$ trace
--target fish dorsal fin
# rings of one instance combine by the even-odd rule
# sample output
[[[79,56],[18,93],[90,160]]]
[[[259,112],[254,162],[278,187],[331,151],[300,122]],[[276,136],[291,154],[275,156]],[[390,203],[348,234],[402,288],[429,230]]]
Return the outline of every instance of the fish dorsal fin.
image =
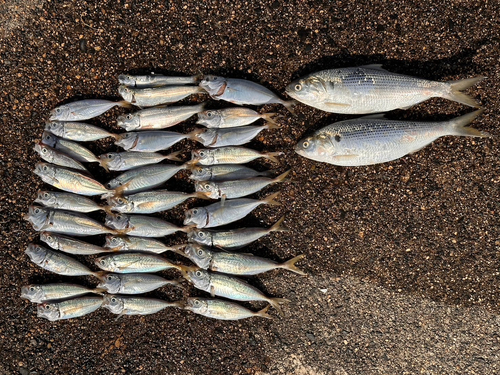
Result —
[[[386,119],[386,117],[384,113],[378,113],[374,114],[370,114],[365,116],[363,116],[358,119]]]
[[[370,64],[366,65],[359,66],[360,68],[375,69],[373,70],[387,71],[387,70],[382,68],[382,64]]]

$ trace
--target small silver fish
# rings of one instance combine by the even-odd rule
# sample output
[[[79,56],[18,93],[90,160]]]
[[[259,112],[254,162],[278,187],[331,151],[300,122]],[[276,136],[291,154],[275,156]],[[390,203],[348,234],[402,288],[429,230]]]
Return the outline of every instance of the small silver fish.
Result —
[[[474,107],[478,107],[478,103],[470,97],[460,92],[476,84],[486,77],[480,77],[448,82],[437,82],[389,72],[381,67],[381,65],[374,64],[365,66],[325,70],[308,75],[293,82],[287,86],[286,91],[289,96],[303,103],[327,112],[350,114],[363,114],[384,112],[400,108],[404,109],[410,107],[433,97],[440,97]]]
[[[195,135],[199,133],[198,128],[192,132],[184,134],[168,131],[157,131],[129,132],[120,134],[115,144],[127,151],[146,152],[154,152],[167,149],[184,139],[194,139]]]
[[[172,177],[178,172],[188,168],[188,164],[181,165],[163,164],[158,165],[148,165],[130,170],[123,173],[108,182],[105,186],[110,190],[121,188],[121,193],[128,194],[137,193],[146,190],[148,190],[161,185]]]
[[[53,121],[46,123],[45,130],[59,137],[75,141],[93,141],[109,137],[115,138],[116,134],[111,133],[97,126],[85,123],[77,122],[71,122]]]
[[[107,199],[109,210],[121,213],[131,213],[144,214],[160,212],[168,210],[182,203],[190,198],[196,198],[207,199],[207,194],[202,192],[188,193],[163,190],[154,190],[130,195],[122,197],[118,196],[108,197]]]
[[[42,142],[46,145],[55,149],[67,155],[80,162],[99,162],[95,155],[89,150],[76,142],[62,138],[60,138],[49,132],[44,131],[42,135]]]
[[[195,184],[195,189],[197,192],[204,193],[209,197],[213,199],[225,198],[240,198],[254,193],[259,191],[265,187],[271,184],[283,182],[291,171],[289,170],[274,179],[263,177],[258,177],[242,180],[238,180],[222,182],[196,181]]]
[[[99,268],[106,271],[124,274],[137,273],[153,273],[172,268],[179,269],[181,267],[172,263],[165,258],[154,254],[136,253],[120,253],[116,254],[104,256],[95,259],[94,262]]]
[[[210,75],[206,75],[199,84],[214,100],[224,100],[239,105],[243,105],[247,104],[252,105],[260,105],[278,103],[283,105],[292,112],[292,107],[297,102],[293,101],[284,101],[271,91],[265,87],[254,82],[242,79],[227,78]]]
[[[61,192],[51,191],[39,191],[34,202],[50,208],[60,209],[87,213],[101,210],[105,210],[105,208],[101,206],[91,199],[78,194]]]
[[[51,164],[50,164],[40,162],[35,165],[35,169],[33,172],[41,178],[44,182],[62,190],[69,192],[87,196],[101,195],[112,192],[104,187],[102,184],[88,176],[73,170]]]
[[[278,126],[270,123],[260,126],[247,126],[235,128],[213,129],[203,129],[195,136],[195,140],[201,143],[206,147],[219,147],[237,145],[242,145],[249,142],[259,134],[262,130],[269,129],[277,129]]]
[[[111,313],[119,315],[119,317],[123,315],[146,315],[156,313],[168,307],[180,307],[179,302],[168,302],[163,300],[143,297],[128,297],[112,295],[106,295],[104,298],[103,307],[108,309]]]
[[[101,294],[106,290],[99,288],[87,288],[87,287],[75,284],[61,283],[54,283],[56,284],[34,285],[34,284],[21,287],[21,298],[27,299],[31,302],[38,303],[55,300],[66,299],[81,296],[90,293]]]
[[[242,198],[241,199],[227,200],[224,202],[218,202],[205,207],[197,207],[186,211],[185,216],[184,225],[196,225],[197,228],[209,228],[228,224],[236,221],[244,217],[260,205],[279,205],[279,203],[274,200],[280,193],[275,193],[261,200]]]
[[[37,152],[42,159],[50,163],[61,166],[78,170],[88,173],[87,169],[78,161],[69,156],[50,147],[46,145],[39,141],[37,141],[34,148],[34,151]]]
[[[80,297],[65,301],[54,303],[42,303],[37,306],[37,317],[48,319],[50,321],[55,321],[80,317],[91,313],[98,309],[103,304],[103,297]]]
[[[341,166],[361,166],[387,162],[400,158],[410,153],[416,152],[440,137],[447,135],[478,137],[489,137],[489,134],[466,126],[484,111],[479,110],[445,122],[431,122],[399,121],[387,120],[379,117],[373,118],[365,118],[343,121],[335,123],[317,131],[314,135],[301,140],[294,149],[300,155],[313,160]]]
[[[107,235],[106,238],[105,248],[115,251],[137,251],[150,252],[158,254],[168,251],[171,251],[183,255],[183,251],[179,250],[179,246],[167,246],[159,240],[148,238],[130,236],[126,236],[118,237],[120,236]]]
[[[271,306],[267,306],[263,309],[257,312],[252,311],[236,303],[217,299],[210,299],[195,297],[188,298],[184,309],[203,316],[220,320],[238,320],[253,317],[260,317],[270,319],[274,318],[266,313]]]
[[[74,259],[68,256],[52,250],[43,247],[39,245],[29,244],[25,252],[29,257],[32,262],[44,269],[60,275],[71,276],[80,276],[91,275],[96,277],[100,277],[102,273],[92,271],[87,267]]]
[[[44,242],[52,248],[63,252],[75,255],[92,255],[104,253],[114,252],[114,250],[112,249],[105,248],[66,236],[55,233],[47,232],[40,232],[40,240]]]
[[[189,227],[179,227],[162,219],[145,215],[137,215],[115,214],[107,213],[105,221],[106,226],[126,233],[132,236],[147,237],[161,237],[169,235],[179,231],[185,232],[189,231]]]
[[[101,283],[98,284],[98,288],[102,288],[111,294],[140,294],[149,292],[162,287],[168,284],[175,285],[180,285],[176,280],[168,280],[156,275],[142,273],[132,274],[110,274],[112,273],[104,275],[101,279]]]
[[[127,131],[140,130],[164,129],[178,124],[183,121],[200,112],[203,111],[205,103],[201,103],[201,104],[189,106],[166,107],[155,107],[142,110],[137,112],[119,116],[117,119],[117,125]]]
[[[176,157],[179,153],[178,151],[168,155],[164,155],[157,153],[147,152],[141,152],[127,151],[129,152],[116,153],[112,152],[100,155],[99,158],[101,166],[108,171],[124,171],[145,165],[156,164],[164,160],[170,160],[181,161]]]
[[[280,305],[289,301],[283,298],[272,298],[268,297],[259,290],[242,280],[232,276],[211,272],[194,267],[181,266],[181,271],[184,277],[188,279],[196,288],[207,292],[214,296],[218,296],[240,301],[265,301],[269,303],[282,315],[283,315]]]
[[[240,275],[254,275],[280,268],[289,270],[300,275],[307,275],[295,266],[295,263],[304,258],[304,255],[299,255],[288,261],[280,264],[272,260],[248,254],[243,254],[223,252],[217,252],[203,246],[191,244],[185,247],[184,251],[187,257],[200,268],[227,274]]]
[[[226,164],[241,164],[249,162],[258,158],[263,157],[272,161],[278,163],[276,156],[282,155],[282,152],[275,152],[261,153],[252,149],[242,147],[230,146],[213,149],[208,149],[192,150],[192,162],[196,162],[203,165]]]
[[[284,216],[269,229],[256,227],[252,228],[244,228],[222,231],[199,229],[194,228],[188,232],[187,236],[189,241],[207,246],[228,249],[237,249],[257,240],[271,232],[287,231],[281,227],[285,218]]]
[[[166,76],[161,74],[139,75],[121,74],[118,78],[119,83],[128,87],[145,88],[176,85],[185,85],[194,84],[198,83],[201,77],[198,75],[188,77],[172,76]]]
[[[181,100],[190,95],[199,93],[203,91],[199,86],[167,86],[151,88],[132,88],[122,85],[118,89],[119,94],[125,101],[140,107],[149,107],[176,102]]]
[[[125,101],[113,102],[108,100],[96,99],[87,99],[73,102],[57,107],[50,112],[51,115],[49,119],[51,121],[80,121],[90,119],[98,116],[112,108],[118,106],[129,108],[131,106]]]
[[[219,165],[205,166],[194,166],[190,167],[191,173],[190,179],[197,181],[208,181],[219,182],[244,179],[261,176],[269,176],[271,172],[267,171],[260,172],[242,165],[234,164],[217,164]]]
[[[120,232],[109,228],[81,213],[77,212],[47,208],[36,206],[30,206],[28,214],[24,216],[24,219],[30,222],[36,231],[46,231],[76,236],[86,236],[110,233],[115,234],[119,234]]]
[[[252,109],[239,107],[232,108],[227,108],[219,110],[209,110],[199,113],[198,114],[198,120],[196,123],[207,127],[208,128],[230,128],[243,126],[251,124],[259,119],[263,119],[268,122],[277,125],[273,117],[277,115],[276,113],[268,113],[260,114]]]

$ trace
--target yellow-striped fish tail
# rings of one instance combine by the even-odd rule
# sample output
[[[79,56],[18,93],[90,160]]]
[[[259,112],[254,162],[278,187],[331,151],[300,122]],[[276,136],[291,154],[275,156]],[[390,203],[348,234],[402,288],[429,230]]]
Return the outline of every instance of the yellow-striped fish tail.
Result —
[[[270,229],[269,227],[269,232],[285,232],[289,230],[283,227],[282,226],[285,219],[285,216],[282,216]]]
[[[273,194],[272,194],[265,198],[264,199],[264,203],[271,206],[278,206],[282,204],[278,202],[274,199],[277,198],[280,193],[281,192],[277,192]]]
[[[270,152],[268,153],[262,154],[263,157],[273,162],[278,163],[279,163],[278,159],[275,157],[280,156],[284,154],[281,152]]]
[[[280,316],[284,317],[284,314],[282,310],[280,305],[291,302],[287,299],[283,298],[270,298],[266,301],[268,301],[272,307],[276,309]]]
[[[273,317],[267,313],[269,309],[271,306],[269,305],[254,314],[256,316],[264,318],[273,320],[275,318]]]
[[[286,269],[293,272],[303,276],[306,276],[307,274],[298,268],[295,264],[296,263],[301,260],[305,258],[305,255],[301,254],[279,265],[279,268]]]
[[[450,100],[472,107],[480,108],[480,104],[473,98],[461,92],[462,91],[472,86],[485,79],[486,77],[482,76],[478,76],[473,78],[465,79],[453,82],[454,81],[448,82],[449,86],[449,91],[443,94],[443,97]]]
[[[274,179],[273,178],[273,183],[277,183],[285,181],[285,180],[290,173],[291,171],[291,169],[278,176]]]

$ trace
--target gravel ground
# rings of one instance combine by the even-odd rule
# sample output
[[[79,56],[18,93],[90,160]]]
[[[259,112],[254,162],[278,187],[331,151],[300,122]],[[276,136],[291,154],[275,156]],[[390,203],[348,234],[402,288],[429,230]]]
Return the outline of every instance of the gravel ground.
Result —
[[[241,224],[269,226],[285,213],[288,232],[272,234],[249,247],[249,251],[281,261],[304,252],[308,258],[299,264],[310,276],[303,277],[277,270],[250,280],[270,295],[290,298],[284,318],[271,321],[257,318],[239,322],[214,321],[178,310],[166,310],[153,316],[116,318],[104,310],[80,319],[55,323],[36,318],[36,306],[19,298],[21,284],[66,280],[31,265],[23,251],[28,243],[39,238],[22,216],[43,184],[30,172],[39,159],[32,150],[34,141],[39,139],[51,108],[76,97],[117,98],[117,74],[151,72],[190,75],[202,72],[251,79],[281,93],[292,79],[325,68],[381,63],[389,70],[435,80],[452,80],[484,75],[489,78],[467,92],[487,109],[472,125],[498,136],[500,7],[496,1],[453,1],[438,5],[431,1],[328,1],[323,5],[310,1],[233,2],[203,1],[132,2],[128,1],[5,1],[0,3],[0,60],[4,73],[0,78],[0,103],[3,121],[0,149],[2,171],[0,205],[1,232],[0,273],[2,292],[0,339],[0,374],[165,374],[488,374],[500,372],[499,299],[500,239],[499,208],[499,155],[497,139],[442,138],[417,153],[387,164],[354,168],[335,167],[301,158],[292,151],[299,138],[327,124],[350,117],[324,113],[300,104],[295,117],[278,105],[263,108],[283,115],[280,129],[263,133],[251,146],[262,151],[285,151],[279,165],[259,161],[256,166],[275,169],[277,174],[292,168],[293,180],[264,190],[259,196],[282,189],[281,206],[260,208]],[[468,107],[435,98],[406,111],[393,111],[390,118],[440,120],[470,112]],[[92,122],[117,131],[114,118],[125,110],[115,109]],[[173,300],[182,298],[182,291],[168,287],[150,295]],[[179,224],[183,210],[197,204],[190,202],[164,216]],[[168,185],[181,190],[193,189],[182,174]],[[105,140],[88,146],[97,154],[114,148]],[[92,170],[101,182],[109,178],[96,166]],[[195,148],[191,141],[176,145],[175,150]],[[96,285],[91,278],[74,278],[74,282]],[[192,120],[178,129],[188,131],[194,128]],[[189,295],[203,295],[190,288]],[[248,304],[257,310],[263,304]],[[213,109],[224,104],[211,102]],[[171,241],[183,242],[180,235]]]

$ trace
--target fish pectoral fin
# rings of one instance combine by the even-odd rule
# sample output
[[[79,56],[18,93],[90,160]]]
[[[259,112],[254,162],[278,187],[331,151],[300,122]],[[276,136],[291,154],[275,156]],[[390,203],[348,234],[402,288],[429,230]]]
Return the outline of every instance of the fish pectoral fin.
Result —
[[[325,102],[326,105],[334,107],[350,107],[351,105],[349,104],[341,103]]]

